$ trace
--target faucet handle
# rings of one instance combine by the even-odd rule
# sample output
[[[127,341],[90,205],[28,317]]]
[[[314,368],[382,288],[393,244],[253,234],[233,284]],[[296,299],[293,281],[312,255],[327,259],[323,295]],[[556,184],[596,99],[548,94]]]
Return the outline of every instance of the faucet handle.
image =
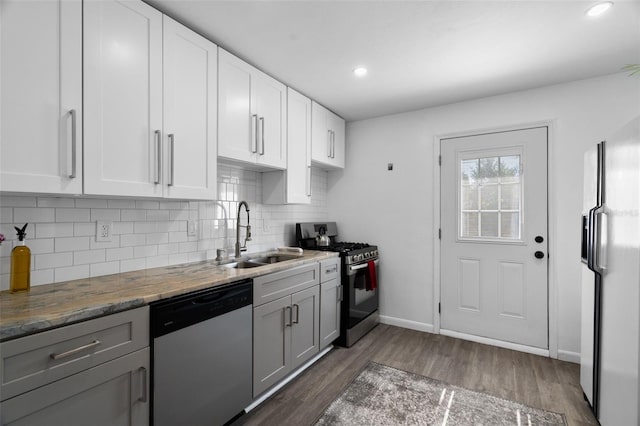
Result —
[[[251,241],[251,225],[248,224],[246,227],[246,236],[245,241]]]

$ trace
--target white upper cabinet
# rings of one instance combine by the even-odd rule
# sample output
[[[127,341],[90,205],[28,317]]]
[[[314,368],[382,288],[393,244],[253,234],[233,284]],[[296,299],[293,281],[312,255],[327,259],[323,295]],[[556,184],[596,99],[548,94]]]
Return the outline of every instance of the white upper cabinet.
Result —
[[[263,203],[268,204],[310,204],[311,200],[311,100],[291,88],[287,88],[287,171],[263,172]]]
[[[218,131],[218,155],[224,158],[265,167],[283,169],[287,167],[286,150],[286,86],[224,50],[219,48],[218,101],[219,124]]]
[[[162,17],[159,11],[140,1],[126,1],[84,1],[84,136],[85,148],[84,159],[85,173],[84,177],[85,193],[95,195],[152,196],[162,196]]]
[[[56,0],[38,2],[18,0],[1,0],[0,8],[0,191],[76,194],[82,194],[82,4],[80,0]]]
[[[345,164],[345,120],[314,101],[312,104],[312,162],[320,167],[329,169],[344,168]]]
[[[216,199],[217,46],[141,1],[87,1],[84,6],[85,122],[85,194],[97,195],[145,196],[187,199]]]
[[[163,177],[164,197],[195,199],[216,199],[217,159],[217,46],[184,26],[165,16],[164,21],[164,141],[165,163]]]

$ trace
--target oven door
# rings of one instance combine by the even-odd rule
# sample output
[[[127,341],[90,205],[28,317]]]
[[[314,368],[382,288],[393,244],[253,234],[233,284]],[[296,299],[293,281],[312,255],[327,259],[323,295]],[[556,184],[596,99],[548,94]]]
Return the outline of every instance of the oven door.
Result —
[[[345,328],[351,328],[378,309],[378,294],[377,289],[371,289],[370,275],[367,262],[345,266],[345,291],[348,292],[348,322]],[[379,260],[374,260],[377,269]]]

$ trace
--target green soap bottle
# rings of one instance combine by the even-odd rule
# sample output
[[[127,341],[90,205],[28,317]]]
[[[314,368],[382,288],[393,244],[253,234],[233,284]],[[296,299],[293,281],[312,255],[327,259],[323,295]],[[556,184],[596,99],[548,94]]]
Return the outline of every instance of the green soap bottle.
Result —
[[[11,253],[10,288],[11,293],[27,291],[31,288],[30,287],[31,252],[25,242],[27,223],[21,228],[15,227],[19,241],[18,245],[14,247]]]

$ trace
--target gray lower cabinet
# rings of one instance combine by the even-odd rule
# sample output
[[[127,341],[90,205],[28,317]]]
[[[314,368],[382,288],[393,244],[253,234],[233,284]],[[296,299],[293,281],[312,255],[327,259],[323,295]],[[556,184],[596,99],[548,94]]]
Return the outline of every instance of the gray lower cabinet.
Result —
[[[313,263],[281,272],[260,277],[254,279],[254,305],[253,316],[254,334],[253,357],[253,394],[255,398],[277,383],[298,367],[318,353],[319,345],[320,295],[318,265]],[[283,296],[258,305],[257,300],[271,298],[274,293]]]
[[[320,349],[324,349],[340,336],[340,326],[341,304],[343,296],[342,292],[343,288],[340,282],[340,263],[339,258],[333,258],[320,262],[320,269]]]
[[[149,349],[147,348],[103,364],[2,402],[2,417],[1,424],[8,425],[50,426],[55,425],[147,425],[149,409],[148,405],[149,385]]]
[[[330,345],[333,341],[339,337],[340,333],[340,310],[342,298],[342,287],[338,279],[334,279],[320,284],[321,298],[320,329],[320,350]]]
[[[1,386],[0,425],[147,425],[149,416],[149,311],[147,306],[78,323],[0,343],[0,382]]]

